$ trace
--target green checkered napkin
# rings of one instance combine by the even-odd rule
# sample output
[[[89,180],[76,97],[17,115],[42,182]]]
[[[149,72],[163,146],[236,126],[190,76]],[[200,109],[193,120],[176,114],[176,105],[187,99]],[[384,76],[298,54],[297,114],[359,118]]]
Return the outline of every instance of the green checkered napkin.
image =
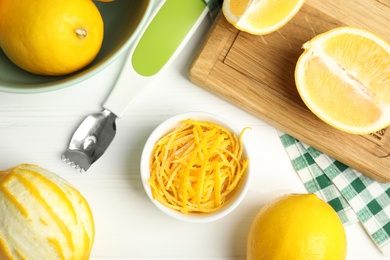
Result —
[[[345,225],[351,224],[360,221],[367,232],[378,247],[385,255],[390,255],[390,183],[383,183],[377,182],[355,170],[337,161],[309,146],[282,132],[278,132],[280,138],[295,168],[305,187],[309,193],[315,193],[334,208]]]

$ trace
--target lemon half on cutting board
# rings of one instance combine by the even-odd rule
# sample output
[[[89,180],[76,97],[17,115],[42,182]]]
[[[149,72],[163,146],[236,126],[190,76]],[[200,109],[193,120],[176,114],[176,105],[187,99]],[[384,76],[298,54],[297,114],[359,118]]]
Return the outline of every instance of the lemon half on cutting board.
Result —
[[[222,11],[227,20],[238,29],[255,35],[263,35],[271,33],[279,29],[289,22],[298,12],[304,3],[304,0],[225,0],[223,4]]]
[[[321,119],[341,131],[354,134],[365,134],[372,133],[387,127],[390,123],[390,44],[373,33],[363,29],[346,26],[336,28],[315,37],[303,45],[304,51],[297,63],[295,71],[295,80],[298,91],[302,99],[309,109]]]

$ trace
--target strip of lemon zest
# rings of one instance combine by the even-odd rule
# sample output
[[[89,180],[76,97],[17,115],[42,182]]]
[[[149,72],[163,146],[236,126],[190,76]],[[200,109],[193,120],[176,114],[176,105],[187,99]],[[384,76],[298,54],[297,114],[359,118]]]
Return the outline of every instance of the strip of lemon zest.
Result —
[[[214,176],[215,185],[214,190],[214,198],[215,204],[216,206],[220,206],[222,204],[221,197],[221,180],[220,167],[219,163],[215,163]]]

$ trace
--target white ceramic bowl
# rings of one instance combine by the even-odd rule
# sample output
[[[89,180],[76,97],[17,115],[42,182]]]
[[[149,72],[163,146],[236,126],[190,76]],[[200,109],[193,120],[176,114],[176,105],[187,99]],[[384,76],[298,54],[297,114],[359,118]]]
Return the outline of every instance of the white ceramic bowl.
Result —
[[[167,207],[163,205],[152,197],[151,187],[148,181],[150,177],[150,168],[149,164],[153,148],[156,142],[164,136],[176,128],[180,123],[182,121],[190,118],[195,120],[215,123],[225,127],[238,136],[241,132],[230,123],[221,117],[212,114],[201,112],[188,112],[190,113],[185,113],[174,116],[161,123],[152,133],[149,137],[144,147],[142,154],[140,167],[142,183],[149,198],[156,207],[166,214],[176,219],[187,222],[194,223],[204,223],[217,220],[231,213],[241,202],[249,189],[251,173],[249,164],[246,172],[233,192],[229,196],[223,207],[215,212],[209,213],[191,213],[185,214]],[[243,155],[248,158],[248,154],[245,143],[245,138],[243,138]]]

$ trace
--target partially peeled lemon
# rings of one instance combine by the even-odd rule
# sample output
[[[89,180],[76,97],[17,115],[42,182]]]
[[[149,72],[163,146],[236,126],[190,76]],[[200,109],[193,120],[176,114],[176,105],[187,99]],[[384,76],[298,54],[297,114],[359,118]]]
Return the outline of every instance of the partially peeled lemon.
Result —
[[[36,259],[65,260],[75,259],[80,260],[88,260],[94,240],[94,224],[92,212],[85,198],[77,190],[61,177],[36,165],[22,164],[0,172],[0,260]]]

